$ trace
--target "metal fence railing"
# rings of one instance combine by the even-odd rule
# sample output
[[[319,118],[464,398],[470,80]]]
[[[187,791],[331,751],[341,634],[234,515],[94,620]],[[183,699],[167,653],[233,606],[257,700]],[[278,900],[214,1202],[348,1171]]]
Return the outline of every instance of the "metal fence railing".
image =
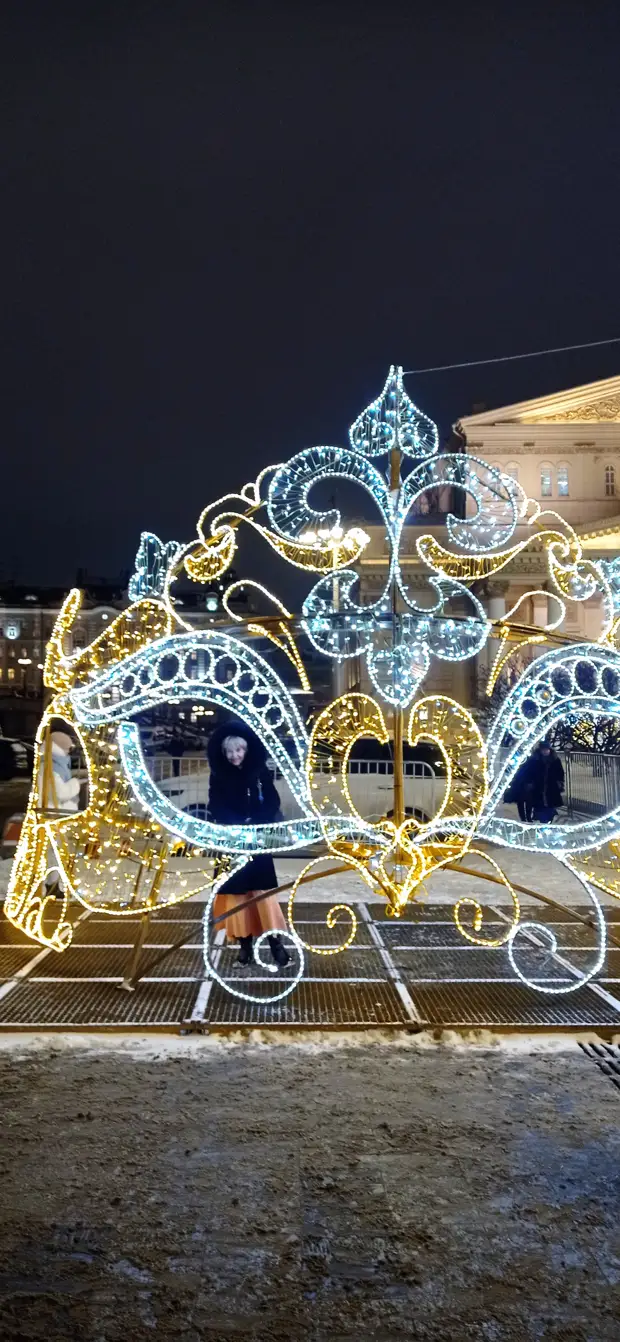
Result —
[[[561,756],[565,772],[565,798],[568,811],[578,816],[596,816],[605,814],[620,805],[620,756],[590,752],[566,751]]]
[[[579,818],[603,815],[620,805],[620,755],[605,755],[593,752],[559,751],[565,774],[564,802],[569,816]],[[150,764],[153,780],[158,783],[174,780],[173,786],[179,790],[178,803],[183,809],[187,806],[207,806],[209,763],[204,755],[185,755],[176,760],[164,754],[152,757]],[[364,760],[349,761],[348,779],[352,798],[357,809],[368,818],[382,815],[390,810],[393,781],[393,767],[390,761]],[[405,804],[413,812],[430,817],[440,803],[445,781],[437,777],[431,765],[422,761],[404,761]],[[282,798],[282,809],[287,818],[296,813],[295,803],[281,775],[276,770],[276,782]]]
[[[189,809],[198,816],[207,812],[209,768],[205,755],[184,755],[177,759],[161,753],[150,758],[149,766],[154,783],[164,784],[164,790],[182,810]],[[392,810],[393,766],[390,761],[364,760],[355,759],[349,762],[348,777],[349,789],[353,803],[360,813],[368,818],[380,817]],[[404,799],[406,808],[420,819],[430,818],[440,803],[445,785],[444,780],[436,777],[432,766],[423,761],[404,761]],[[281,799],[282,812],[285,818],[290,818],[299,813],[299,808],[279,770],[275,770],[275,780]]]
[[[564,804],[569,817],[577,819],[603,815],[620,805],[620,755],[603,754],[597,752],[575,751],[558,751],[564,770]],[[500,761],[508,754],[508,750],[499,750]]]

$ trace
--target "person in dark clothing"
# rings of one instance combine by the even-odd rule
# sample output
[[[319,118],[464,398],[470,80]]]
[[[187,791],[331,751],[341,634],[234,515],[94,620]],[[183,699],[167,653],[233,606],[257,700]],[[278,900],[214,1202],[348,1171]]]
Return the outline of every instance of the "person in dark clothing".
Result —
[[[516,803],[520,820],[526,823],[532,823],[534,808],[532,798],[533,791],[532,774],[532,758],[530,757],[520,765],[504,797],[507,802]]]
[[[208,819],[220,825],[267,824],[279,819],[280,799],[267,766],[267,753],[258,736],[242,721],[231,721],[216,729],[209,738],[207,752],[210,768]],[[277,931],[286,931],[286,924],[277,896],[273,895],[233,915],[225,923],[227,937],[238,939],[240,946],[238,962],[246,966],[253,960],[253,939],[267,929],[272,933],[268,938],[273,960],[280,967],[285,967],[290,957]],[[259,892],[277,888],[277,879],[272,855],[263,853],[255,856],[223,885],[215,899],[214,916],[219,916]]]
[[[175,729],[168,745],[168,752],[172,758],[173,777],[179,777],[180,773],[180,762],[181,758],[185,752],[185,744],[181,733]]]
[[[529,762],[530,766],[529,781],[531,788],[531,798],[535,820],[540,823],[550,823],[556,816],[557,810],[563,803],[562,793],[564,789],[564,771],[560,758],[547,742],[542,742],[534,752]]]

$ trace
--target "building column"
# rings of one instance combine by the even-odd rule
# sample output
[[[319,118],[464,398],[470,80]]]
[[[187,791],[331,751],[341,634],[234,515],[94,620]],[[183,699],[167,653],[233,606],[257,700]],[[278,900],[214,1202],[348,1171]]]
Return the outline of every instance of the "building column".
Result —
[[[542,593],[535,594],[532,598],[532,623],[540,628],[546,625],[549,621],[549,607],[555,608],[555,604],[549,601],[547,595]]]
[[[483,590],[477,593],[485,606],[489,620],[500,620],[506,615],[506,598],[509,587],[508,581],[491,581],[485,582]],[[496,658],[499,645],[499,639],[491,633],[488,638],[485,646],[478,655],[477,662],[477,675],[483,695],[486,687],[486,681]]]

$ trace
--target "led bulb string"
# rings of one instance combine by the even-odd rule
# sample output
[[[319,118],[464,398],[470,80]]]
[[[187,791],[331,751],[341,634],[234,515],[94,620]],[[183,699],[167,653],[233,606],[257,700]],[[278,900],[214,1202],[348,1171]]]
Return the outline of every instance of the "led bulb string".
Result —
[[[620,896],[620,808],[576,824],[530,824],[498,815],[498,806],[525,758],[560,720],[595,721],[620,714],[620,561],[588,560],[570,523],[530,499],[514,479],[468,453],[440,453],[436,425],[407,397],[400,367],[392,366],[382,392],[354,421],[347,446],[308,448],[202,512],[196,539],[183,546],[142,533],[129,605],[86,649],[65,650],[83,599],[76,590],[65,600],[46,652],[44,681],[55,694],[38,729],[32,791],[4,906],[10,921],[39,943],[65,952],[74,934],[68,899],[119,917],[164,907],[206,889],[205,970],[225,991],[266,1008],[292,993],[304,971],[304,952],[336,956],[351,946],[357,929],[354,908],[338,902],[328,909],[324,923],[332,930],[344,912],[350,924],[337,944],[308,945],[293,927],[296,889],[334,857],[359,878],[395,917],[424,890],[424,879],[469,851],[488,862],[512,898],[513,919],[499,940],[483,927],[483,906],[469,895],[455,903],[452,917],[461,936],[479,947],[504,943],[516,977],[543,993],[573,991],[599,971],[605,948],[605,923],[592,884]],[[264,656],[221,629],[194,629],[179,617],[170,588],[183,567],[194,583],[210,584],[231,568],[240,521],[257,528],[285,562],[318,576],[303,604],[301,626],[312,645],[334,661],[362,657],[378,698],[352,690],[333,699],[308,730],[288,687]],[[243,717],[276,763],[301,809],[298,818],[223,827],[179,808],[150,775],[134,717],[162,703],[179,703],[190,693]],[[323,842],[330,853],[313,859],[291,887],[286,934],[299,959],[295,974],[276,995],[264,1000],[223,978],[210,958],[210,929],[236,910],[214,916],[213,900],[222,884],[257,854],[297,849]],[[548,854],[573,872],[592,905],[597,934],[597,955],[589,969],[572,969],[568,987],[531,978],[519,961],[532,935],[556,954],[556,937],[541,924],[523,924],[514,888],[493,858],[472,844],[482,838],[508,848]],[[357,739],[371,736],[399,757],[380,704],[408,711],[407,744],[427,741],[446,763],[443,799],[430,821],[363,818],[349,785],[348,763]],[[598,596],[604,619],[596,642],[576,642],[551,619],[535,626],[513,622],[521,603],[545,592],[529,591],[499,619],[491,621],[470,587],[507,566],[534,539],[546,557],[547,591],[565,616],[566,604]],[[490,678],[493,685],[515,652],[531,642],[570,644],[548,649],[519,674],[483,737],[469,710],[447,695],[416,696],[435,659],[456,663],[471,659],[490,637],[500,641]],[[338,510],[316,511],[308,494],[321,477],[355,482],[369,493],[381,511],[390,555],[388,588],[371,604],[354,601],[355,565],[369,538],[360,528],[343,528]],[[409,511],[426,489],[446,486],[465,491],[477,510],[463,519],[447,515],[450,551],[427,534],[415,544],[425,578],[437,595],[433,605],[418,605],[401,568],[403,531]],[[88,805],[84,811],[57,816],[43,811],[38,800],[39,776],[53,719],[64,720],[82,745],[88,770]],[[276,605],[275,630],[249,617],[245,631],[261,629],[304,672],[283,604],[252,579],[244,580]],[[409,468],[394,496],[375,462],[396,446]],[[57,871],[65,894],[52,931],[46,880]],[[260,483],[271,476],[266,505],[270,529],[248,516],[262,505]],[[467,367],[558,352],[545,350],[441,367]],[[455,597],[473,603],[474,614],[444,614]],[[398,638],[385,648],[384,623],[399,616]],[[396,585],[406,609],[400,611],[388,600],[389,584]],[[268,970],[260,955],[267,931],[256,940],[257,963]],[[223,609],[237,622],[228,601],[234,582],[223,597]],[[519,524],[538,529],[516,541]],[[619,338],[564,349],[620,343]],[[202,527],[215,508],[208,536]],[[498,754],[507,735],[508,756]],[[243,511],[229,509],[234,497]]]
[[[598,347],[620,343],[620,336],[611,338],[560,347],[552,347],[540,350],[510,355],[461,362],[403,371],[403,376],[415,375],[501,363],[545,356],[562,352],[567,352]]]

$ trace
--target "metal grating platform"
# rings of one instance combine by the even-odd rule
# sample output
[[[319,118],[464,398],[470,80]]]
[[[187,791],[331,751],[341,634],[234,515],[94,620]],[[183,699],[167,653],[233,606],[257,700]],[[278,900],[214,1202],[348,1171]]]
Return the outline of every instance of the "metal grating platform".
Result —
[[[560,1026],[572,1028],[597,1026],[618,1027],[620,1015],[588,987],[578,989],[566,995],[556,996],[539,994],[523,985],[512,982],[500,985],[455,983],[416,986],[415,1001],[425,1021],[432,1026],[553,1028]]]
[[[127,993],[115,984],[83,982],[45,983],[33,979],[22,981],[0,1004],[2,1026],[26,1026],[38,1028],[176,1026],[191,1014],[196,994],[195,985],[184,983],[143,983],[135,993]]]
[[[70,947],[64,954],[62,964],[63,978],[93,980],[108,978],[122,980],[129,970],[132,951],[128,948],[107,947],[102,948],[88,944]],[[149,954],[145,951],[144,958],[147,978],[168,979],[179,977],[200,981],[204,976],[204,963],[202,951],[183,948],[172,952],[164,961],[153,968],[152,975],[148,968]],[[58,966],[56,962],[51,963],[49,957],[45,957],[32,971],[32,980],[58,978]]]
[[[589,1043],[579,1043],[582,1050],[595,1064],[605,1076],[609,1078],[614,1086],[620,1091],[620,1045]]]
[[[33,958],[32,943],[30,943],[26,946],[18,946],[11,948],[0,948],[0,980],[4,980],[11,977],[24,968],[27,963]]]
[[[326,980],[320,983],[303,980],[292,995],[270,1007],[268,1015],[263,1007],[232,998],[219,985],[214,988],[209,1002],[207,1019],[210,1025],[245,1026],[278,1026],[283,1027],[345,1028],[403,1026],[407,1023],[400,998],[390,983],[384,982],[365,984]]]
[[[81,918],[71,948],[63,955],[42,948],[0,918],[0,1029],[177,1029],[181,1026],[222,1030],[244,1027],[385,1028],[435,1027],[508,1029],[603,1028],[620,1032],[620,950],[610,950],[596,985],[558,996],[541,994],[515,981],[505,948],[479,948],[462,940],[447,905],[419,905],[407,921],[386,919],[384,906],[358,906],[357,938],[347,953],[331,956],[307,952],[304,978],[290,996],[275,1004],[246,1003],[205,978],[202,951],[203,901],[161,911],[148,925],[141,963],[142,979],[130,994],[120,984],[131,971],[133,942],[141,923],[140,917],[114,918],[96,914]],[[274,975],[257,965],[238,967],[235,948],[223,947],[218,956],[218,971],[231,985],[269,999],[292,977],[294,965]],[[296,906],[296,924],[303,939],[323,947],[337,944],[349,929],[349,920],[343,917],[333,930],[326,926],[327,903],[306,901]],[[561,952],[575,969],[585,969],[592,961],[592,932],[559,910],[545,921],[554,923]],[[549,955],[548,949],[525,944],[521,949],[521,966],[544,984],[569,984],[571,970]],[[506,926],[497,910],[484,925],[489,934],[503,932]],[[153,964],[157,954],[184,938],[184,944]]]
[[[330,956],[306,953],[304,980],[337,981],[344,979],[362,981],[367,980],[386,981],[385,965],[378,951],[370,947],[359,950],[350,947],[345,954]],[[268,970],[261,971],[259,966],[254,965],[244,968],[237,965],[237,950],[233,947],[224,950],[218,964],[218,971],[222,977],[243,989],[252,990],[249,985],[257,978],[270,986],[273,992],[273,982],[281,983],[293,977],[293,969],[299,965],[297,960],[275,976]]]

